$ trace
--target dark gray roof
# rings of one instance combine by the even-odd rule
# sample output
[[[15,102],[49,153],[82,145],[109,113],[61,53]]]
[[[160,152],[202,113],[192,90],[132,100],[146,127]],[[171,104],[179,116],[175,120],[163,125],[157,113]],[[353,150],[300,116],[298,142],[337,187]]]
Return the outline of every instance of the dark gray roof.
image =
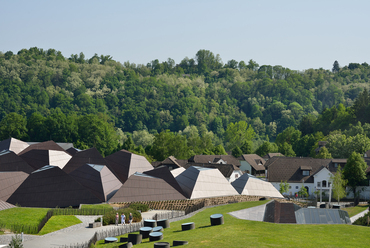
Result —
[[[192,166],[196,166],[208,168],[216,168],[222,173],[224,177],[229,178],[235,170],[239,171],[242,173],[240,169],[236,166],[232,164],[220,164],[210,163],[212,164],[206,163],[189,163],[184,166],[182,166],[186,169]]]
[[[128,178],[128,177],[136,172],[140,172],[141,173],[153,169],[153,166],[147,161],[145,157],[138,155],[132,153],[126,150],[122,150],[110,155],[105,158],[108,167],[116,176],[123,184]]]
[[[146,174],[136,173],[131,175],[122,186],[110,200],[110,202],[127,202],[150,201],[176,200],[186,199],[184,196],[163,179],[154,177]]]
[[[90,164],[95,164],[106,165],[106,161],[105,160],[101,155],[96,148],[92,148],[78,152],[74,155],[72,157],[66,165],[64,166],[63,171],[64,171],[68,174],[79,167],[82,166],[87,163]]]
[[[66,173],[56,166],[45,166],[29,175],[26,179],[9,198],[7,202],[14,204],[19,204],[23,207],[41,207],[52,208],[59,207],[78,206],[81,204],[91,204],[100,203],[101,201],[87,189]]]
[[[17,139],[13,138],[9,138],[0,142],[0,151],[4,150],[8,150],[12,151],[16,154],[18,154],[29,146],[27,143]]]
[[[269,153],[264,156],[262,157],[265,159],[270,159],[275,156],[285,156],[283,154],[279,153]]]
[[[19,155],[23,154],[31,150],[52,150],[61,151],[65,151],[64,149],[54,142],[55,141],[49,140],[51,141],[48,141],[37,143],[34,144],[29,146],[21,152],[20,151]]]
[[[11,171],[7,172],[0,172],[0,186],[1,184],[0,191],[0,200],[7,201],[8,199],[14,192],[23,182],[23,181],[30,175],[26,173],[21,171]]]
[[[0,171],[22,171],[29,174],[30,173],[35,170],[30,165],[12,151],[6,150],[4,150],[0,152]]]
[[[146,171],[143,173],[154,177],[163,179],[164,180],[175,189],[179,192],[185,196],[186,196],[182,189],[170,171],[167,167],[161,167],[148,171]]]
[[[69,173],[73,178],[88,189],[103,202],[104,202],[110,199],[122,185],[122,184],[110,170],[107,166],[103,165],[86,164]]]

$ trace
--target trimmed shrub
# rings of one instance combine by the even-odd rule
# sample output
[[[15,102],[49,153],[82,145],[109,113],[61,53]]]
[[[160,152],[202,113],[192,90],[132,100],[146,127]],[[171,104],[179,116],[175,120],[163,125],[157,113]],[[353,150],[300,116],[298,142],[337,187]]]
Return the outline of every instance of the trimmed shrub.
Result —
[[[131,203],[129,207],[136,210],[140,210],[141,212],[145,212],[149,210],[149,206],[145,204],[139,203]]]

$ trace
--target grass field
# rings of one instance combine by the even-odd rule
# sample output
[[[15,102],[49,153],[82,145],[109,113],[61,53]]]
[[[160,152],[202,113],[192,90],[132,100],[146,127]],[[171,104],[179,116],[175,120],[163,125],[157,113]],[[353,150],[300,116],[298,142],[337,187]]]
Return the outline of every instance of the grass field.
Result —
[[[87,205],[83,204],[82,206],[81,204],[81,209],[113,209],[113,207],[111,205],[107,204],[95,204]]]
[[[370,206],[368,205],[360,205],[353,207],[343,208],[343,210],[347,211],[350,217],[351,217],[365,210]]]
[[[185,220],[171,223],[171,228],[165,229],[163,242],[168,242],[172,245],[172,240],[185,240],[189,241],[188,247],[289,247],[368,247],[370,242],[370,229],[366,227],[347,225],[307,225],[285,224],[279,224],[242,220],[237,219],[227,214],[229,212],[255,206],[266,202],[245,202],[241,203],[230,204],[207,209]],[[210,226],[209,216],[216,213],[223,213],[225,224],[218,226]],[[196,229],[183,232],[181,230],[181,224],[187,222],[195,222]],[[145,239],[142,244],[134,246],[140,248],[153,247],[153,243]],[[104,241],[99,241],[95,246],[101,248],[115,247],[118,244],[104,245]],[[127,238],[127,234],[123,236]]]
[[[67,216],[52,216],[38,234],[38,235],[42,235],[56,231],[67,227],[72,226],[77,224],[82,223],[77,217],[73,216],[69,216],[65,215]]]
[[[46,214],[49,209],[43,208],[28,208],[16,207],[18,208],[13,208],[0,211],[0,223],[5,223],[10,224],[19,223],[27,225],[38,225],[43,218],[44,218]]]

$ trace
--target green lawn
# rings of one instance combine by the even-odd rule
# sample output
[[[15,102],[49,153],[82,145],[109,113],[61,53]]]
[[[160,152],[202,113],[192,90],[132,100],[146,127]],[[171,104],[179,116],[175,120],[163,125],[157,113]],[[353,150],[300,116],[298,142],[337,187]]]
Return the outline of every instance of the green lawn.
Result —
[[[82,206],[81,204],[81,209],[113,209],[113,207],[111,205],[107,204],[95,204],[87,205],[83,204]]]
[[[49,209],[45,208],[31,208],[15,207],[17,208],[13,208],[0,211],[0,223],[5,223],[10,224],[19,223],[27,225],[38,225],[42,219],[46,216],[46,214]]]
[[[237,219],[227,214],[229,212],[255,206],[266,202],[245,202],[232,204],[206,209],[190,218],[177,222],[171,223],[171,228],[165,229],[163,242],[168,242],[172,245],[172,240],[185,240],[189,241],[189,247],[290,247],[367,247],[370,242],[370,229],[366,227],[349,225],[307,225],[285,224],[279,224],[242,220]],[[223,213],[225,224],[218,226],[210,226],[209,216],[216,213]],[[196,229],[189,231],[181,232],[181,224],[187,222],[195,222]],[[134,247],[140,248],[149,247],[153,247],[153,243],[145,239],[143,243]],[[99,241],[96,246],[100,248],[105,247],[114,247],[118,244],[104,245],[104,241]],[[123,237],[127,237],[126,233]]]
[[[82,223],[77,217],[73,216],[66,215],[62,216],[61,215],[59,216],[52,216],[38,234],[41,235],[42,235],[56,231],[67,227],[72,226],[77,224]]]
[[[345,208],[341,209],[347,211],[350,217],[351,217],[365,210],[370,206],[368,205],[357,205],[359,206]]]

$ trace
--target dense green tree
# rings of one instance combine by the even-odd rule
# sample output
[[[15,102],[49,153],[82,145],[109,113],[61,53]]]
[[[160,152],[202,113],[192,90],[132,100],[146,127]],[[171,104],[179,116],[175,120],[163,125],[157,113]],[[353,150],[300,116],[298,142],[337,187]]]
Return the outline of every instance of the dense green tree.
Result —
[[[339,64],[337,60],[336,59],[333,65],[332,72],[334,73],[339,72],[340,68]]]
[[[1,120],[0,125],[0,139],[3,140],[11,137],[16,138],[22,140],[27,138],[27,122],[26,118],[16,113],[9,113]]]
[[[279,152],[287,157],[295,157],[296,155],[294,151],[293,150],[292,145],[286,142],[283,143],[278,145],[278,152]]]
[[[274,153],[278,152],[278,148],[276,144],[274,143],[267,142],[263,142],[263,144],[254,152],[258,155],[262,157],[269,153]]]
[[[331,159],[332,157],[331,153],[330,153],[326,147],[322,147],[319,152],[315,157],[317,158],[326,159]]]
[[[343,176],[346,181],[347,179],[347,184],[351,189],[353,193],[355,200],[355,205],[359,204],[358,203],[358,200],[357,187],[361,185],[366,178],[366,173],[367,165],[360,153],[353,152],[348,159],[346,164],[343,170]]]
[[[236,146],[242,146],[243,142],[250,141],[254,138],[255,134],[253,128],[244,121],[240,121],[235,123],[230,122],[226,130],[225,135],[226,142],[228,142],[228,149],[232,149]]]
[[[237,146],[232,150],[232,155],[237,158],[241,156],[243,153],[241,149]]]

